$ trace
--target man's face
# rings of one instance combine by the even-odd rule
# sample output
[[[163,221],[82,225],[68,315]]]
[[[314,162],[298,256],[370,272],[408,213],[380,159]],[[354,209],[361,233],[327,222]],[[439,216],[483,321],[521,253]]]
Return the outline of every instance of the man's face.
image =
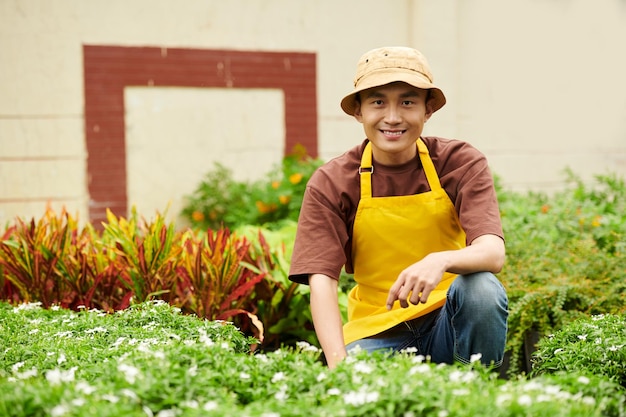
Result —
[[[355,113],[355,118],[362,124],[366,135],[372,144],[373,157],[377,162],[387,165],[397,165],[407,162],[415,157],[416,153],[415,141],[420,137],[425,123],[432,114],[432,107],[426,101],[429,92],[402,82],[395,82],[386,85],[365,90],[360,93],[360,98],[357,102]]]

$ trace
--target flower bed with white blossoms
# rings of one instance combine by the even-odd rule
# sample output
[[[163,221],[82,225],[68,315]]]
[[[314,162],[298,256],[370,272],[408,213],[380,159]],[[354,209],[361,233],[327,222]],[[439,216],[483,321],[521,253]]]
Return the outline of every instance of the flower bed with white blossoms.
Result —
[[[282,349],[269,353],[250,353],[253,342],[228,323],[206,321],[183,315],[164,303],[144,303],[114,314],[92,311],[43,310],[35,304],[24,304],[16,307],[0,303],[0,416],[154,416],[163,417],[186,416],[437,416],[624,416],[624,390],[606,377],[572,373],[540,376],[532,379],[502,380],[476,363],[470,366],[434,365],[410,352],[390,357],[357,353],[331,372],[319,361],[320,351],[304,342],[294,349]]]

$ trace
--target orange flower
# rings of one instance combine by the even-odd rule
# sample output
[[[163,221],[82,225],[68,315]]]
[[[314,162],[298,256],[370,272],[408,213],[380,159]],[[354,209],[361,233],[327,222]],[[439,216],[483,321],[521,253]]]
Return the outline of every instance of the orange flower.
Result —
[[[278,181],[273,181],[271,184],[272,188],[274,189],[278,189],[280,185],[280,182]]]
[[[300,173],[293,173],[289,178],[290,183],[295,185],[296,184],[300,183],[303,177],[304,176]]]
[[[265,202],[261,201],[256,201],[255,205],[256,205],[257,209],[261,214],[265,214],[273,212],[277,210],[278,208],[276,204],[274,203],[266,204]]]
[[[194,221],[199,222],[203,221],[204,219],[204,215],[202,212],[198,211],[194,211],[191,216]]]
[[[261,201],[256,201],[255,205],[256,205],[258,211],[262,214],[264,214],[268,212],[268,205]]]
[[[546,204],[543,204],[541,208],[541,212],[545,214],[549,212],[550,206]]]
[[[279,198],[280,203],[284,205],[287,205],[290,201],[290,196],[284,195],[280,195]]]
[[[601,225],[601,221],[602,217],[598,215],[596,216],[595,216],[591,224],[592,224],[593,227],[599,227]]]

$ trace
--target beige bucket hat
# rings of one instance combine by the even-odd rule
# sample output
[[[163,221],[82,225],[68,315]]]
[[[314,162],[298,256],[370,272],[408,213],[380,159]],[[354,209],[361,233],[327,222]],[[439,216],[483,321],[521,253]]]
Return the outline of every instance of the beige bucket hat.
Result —
[[[341,106],[342,110],[353,117],[356,103],[356,97],[359,92],[370,88],[384,85],[394,82],[401,81],[418,88],[430,90],[433,107],[433,112],[438,110],[446,103],[446,99],[442,91],[433,84],[433,78],[427,61],[423,54],[417,50],[406,47],[385,47],[372,50],[363,54],[358,63],[356,75],[354,81],[354,90],[341,100]]]

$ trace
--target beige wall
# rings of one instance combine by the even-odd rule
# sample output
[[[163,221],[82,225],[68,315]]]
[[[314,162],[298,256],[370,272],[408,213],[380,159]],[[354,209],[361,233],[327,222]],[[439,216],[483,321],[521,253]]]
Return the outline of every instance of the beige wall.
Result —
[[[571,167],[588,181],[593,175],[614,172],[626,176],[626,13],[625,0],[525,0],[503,2],[495,0],[394,0],[390,1],[188,0],[184,2],[145,0],[13,0],[0,0],[0,225],[16,216],[41,216],[47,201],[86,218],[88,203],[83,108],[82,44],[312,52],[317,54],[318,141],[320,157],[330,158],[363,139],[360,126],[340,111],[338,101],[350,89],[357,57],[370,48],[391,44],[405,44],[422,50],[428,56],[437,82],[447,94],[448,103],[428,124],[425,133],[468,140],[486,153],[495,172],[513,189],[555,190],[563,185],[563,168]],[[128,197],[148,217],[171,201],[173,213],[215,159],[230,163],[239,178],[250,177],[251,158],[262,171],[278,160],[284,149],[280,137],[284,135],[282,103],[279,91],[260,91],[230,92],[156,88],[149,91],[131,88],[126,90]],[[226,144],[219,140],[225,129],[242,140]],[[193,147],[194,153],[181,153],[182,144]],[[242,149],[255,149],[255,153],[242,153]]]

